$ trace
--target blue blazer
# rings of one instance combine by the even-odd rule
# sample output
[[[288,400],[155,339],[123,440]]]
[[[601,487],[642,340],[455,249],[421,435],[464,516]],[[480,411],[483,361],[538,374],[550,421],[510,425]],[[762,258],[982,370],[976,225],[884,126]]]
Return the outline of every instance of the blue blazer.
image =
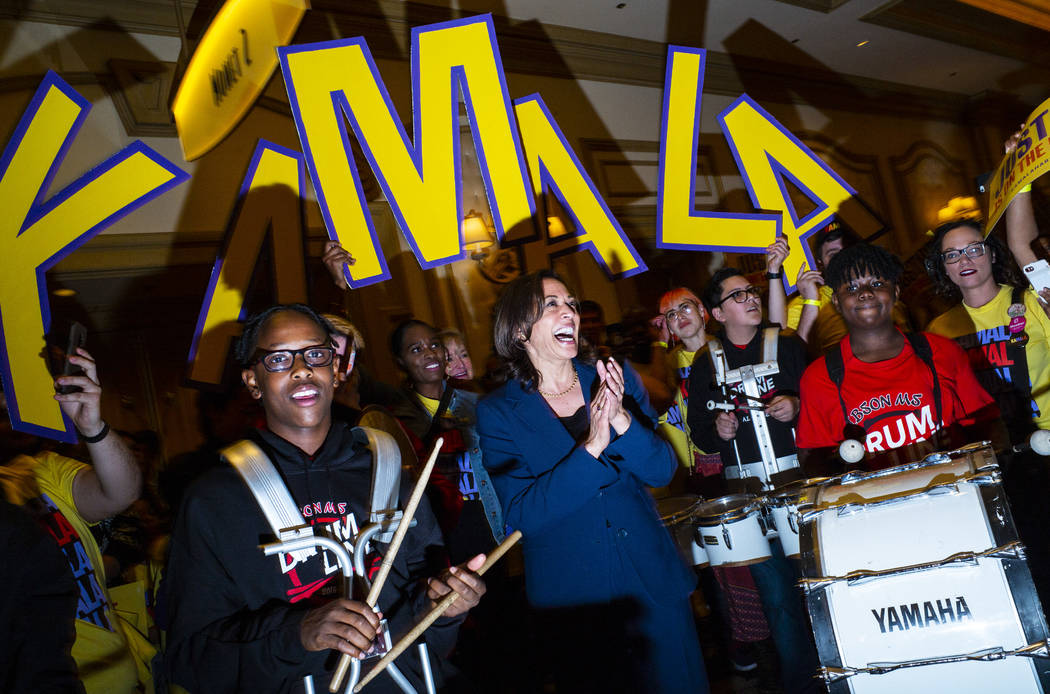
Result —
[[[615,436],[598,460],[574,440],[538,392],[527,392],[514,379],[478,402],[477,425],[485,464],[502,504],[507,526],[522,530],[527,592],[531,603],[539,607],[560,607],[605,603],[622,598],[638,598],[653,604],[679,603],[695,587],[696,578],[684,564],[667,530],[663,527],[646,486],[666,486],[677,466],[671,447],[654,433],[656,417],[638,375],[625,365],[625,405],[632,413],[632,424],[622,436]],[[575,362],[588,406],[598,378],[595,367]]]

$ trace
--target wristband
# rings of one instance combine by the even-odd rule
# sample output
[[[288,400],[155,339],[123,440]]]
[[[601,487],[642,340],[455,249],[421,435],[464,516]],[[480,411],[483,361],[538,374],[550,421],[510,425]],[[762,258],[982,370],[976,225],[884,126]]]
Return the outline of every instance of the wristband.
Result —
[[[668,345],[666,342],[662,341],[653,341],[651,344],[652,347],[660,347],[664,349],[668,349]]]
[[[1031,184],[1029,184],[1019,189],[1018,193],[1030,193],[1032,189],[1032,188]]]
[[[109,434],[110,430],[109,424],[104,422],[102,429],[94,436],[86,436],[78,428],[77,431],[82,441],[89,444],[100,442]]]
[[[771,280],[776,279],[780,279],[783,273],[779,272],[766,272],[765,275],[766,279]]]
[[[808,305],[815,306],[819,308],[821,306],[821,302],[816,299],[803,299],[801,303],[804,305]]]

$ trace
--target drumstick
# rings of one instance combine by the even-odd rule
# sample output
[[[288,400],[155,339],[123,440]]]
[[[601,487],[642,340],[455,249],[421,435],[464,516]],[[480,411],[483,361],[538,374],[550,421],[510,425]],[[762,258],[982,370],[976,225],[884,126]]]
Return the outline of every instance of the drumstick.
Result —
[[[370,607],[374,608],[394,560],[420,501],[443,443],[443,438],[439,437],[436,442],[406,505],[402,517],[366,598],[366,604]],[[329,686],[329,690],[332,694],[338,691],[351,661],[351,656],[345,653],[341,655]]]
[[[425,630],[445,612],[460,596],[457,592],[453,591],[448,594],[429,612],[404,636],[395,645],[357,685],[352,692],[356,694],[423,634]],[[478,569],[477,573],[480,577],[493,566],[513,545],[519,541],[522,535],[521,531],[517,530],[505,538],[503,542],[489,554],[482,566]]]

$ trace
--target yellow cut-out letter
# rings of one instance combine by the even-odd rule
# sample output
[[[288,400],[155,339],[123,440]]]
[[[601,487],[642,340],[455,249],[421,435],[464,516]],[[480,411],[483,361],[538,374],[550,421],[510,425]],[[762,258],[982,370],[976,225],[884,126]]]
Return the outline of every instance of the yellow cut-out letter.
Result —
[[[0,369],[12,425],[17,430],[66,441],[76,441],[73,425],[65,419],[54,397],[53,379],[43,359],[44,339],[51,322],[44,272],[115,220],[187,179],[188,175],[137,140],[44,202],[53,177],[91,106],[54,72],[48,72],[0,158],[0,196],[5,208],[0,220],[0,278],[0,319],[4,344]]]
[[[695,187],[700,130],[700,113],[706,50],[669,45],[665,81],[658,187],[657,220],[657,247],[670,249],[739,252],[763,252],[777,237],[780,214],[707,212],[694,211]]]
[[[517,224],[531,218],[534,208],[525,178],[524,165],[490,15],[481,15],[412,30],[413,144],[409,141],[364,40],[359,38],[280,48],[279,52],[293,115],[329,235],[355,256],[356,264],[345,271],[348,283],[354,288],[387,279],[389,273],[375,234],[349,144],[346,120],[351,126],[399,224],[422,267],[431,268],[466,256],[462,249],[462,222],[457,87],[462,88],[497,232],[501,236]]]
[[[855,190],[809,149],[747,95],[743,95],[717,117],[733,153],[755,208],[782,211],[781,228],[790,245],[790,253],[784,264],[783,280],[789,292],[794,290],[794,280],[804,261],[811,268],[816,267],[806,237],[823,227],[836,216],[863,238],[882,228],[882,223],[858,198]],[[791,182],[816,208],[800,218],[791,199],[786,182]]]
[[[302,195],[305,175],[302,154],[260,139],[241,188],[234,218],[228,229],[225,247],[216,260],[202,306],[191,348],[189,380],[196,383],[221,384],[231,340],[240,333],[247,292],[267,231],[271,231],[272,253],[277,300],[281,303],[305,302],[307,297],[302,226]]]
[[[554,192],[572,218],[579,233],[568,243],[567,252],[576,252],[588,249],[610,277],[627,277],[647,270],[643,261],[600,195],[538,93],[515,101],[517,116],[535,195],[540,196],[546,189]]]

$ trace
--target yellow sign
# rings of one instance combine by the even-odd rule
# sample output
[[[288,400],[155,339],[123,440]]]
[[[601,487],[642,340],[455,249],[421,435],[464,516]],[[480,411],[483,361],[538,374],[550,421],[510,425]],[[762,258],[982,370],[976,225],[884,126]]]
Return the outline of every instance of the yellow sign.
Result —
[[[51,326],[45,271],[116,220],[187,179],[188,175],[137,140],[49,198],[50,184],[92,105],[54,73],[48,72],[0,158],[0,200],[4,201],[4,214],[0,216],[0,296],[3,348],[0,352],[0,370],[12,425],[17,430],[73,443],[77,439],[54,398],[53,378],[43,360],[44,338]]]
[[[1020,189],[1031,184],[1034,180],[1050,170],[1050,145],[1048,127],[1050,108],[1050,99],[1047,99],[1030,115],[1020,133],[1020,138],[1014,150],[1005,156],[988,183],[989,211],[985,229],[985,236],[991,231],[1011,201]]]
[[[232,131],[247,113],[270,79],[278,63],[276,47],[286,44],[292,37],[309,6],[309,0],[227,0],[214,19],[198,45],[184,74],[172,107],[184,155],[189,162],[207,153]]]
[[[270,234],[277,299],[279,303],[306,302],[307,298],[302,226],[303,212],[302,206],[305,171],[302,154],[265,141],[259,141],[242,186],[236,212],[230,224],[226,242],[214,265],[191,346],[189,380],[196,383],[221,384],[231,340],[240,334],[249,285],[266,236]]]
[[[788,292],[794,291],[794,281],[803,263],[816,267],[806,238],[836,218],[844,221],[863,238],[881,229],[881,222],[858,198],[855,190],[781,124],[745,93],[717,117],[755,208],[766,213],[694,212],[693,207],[693,185],[699,134],[699,113],[705,50],[670,45],[666,74],[658,202],[657,247],[666,248],[761,253],[779,235],[787,237],[791,251],[784,263],[784,283]],[[802,216],[797,211],[787,184],[791,184],[814,208]]]

